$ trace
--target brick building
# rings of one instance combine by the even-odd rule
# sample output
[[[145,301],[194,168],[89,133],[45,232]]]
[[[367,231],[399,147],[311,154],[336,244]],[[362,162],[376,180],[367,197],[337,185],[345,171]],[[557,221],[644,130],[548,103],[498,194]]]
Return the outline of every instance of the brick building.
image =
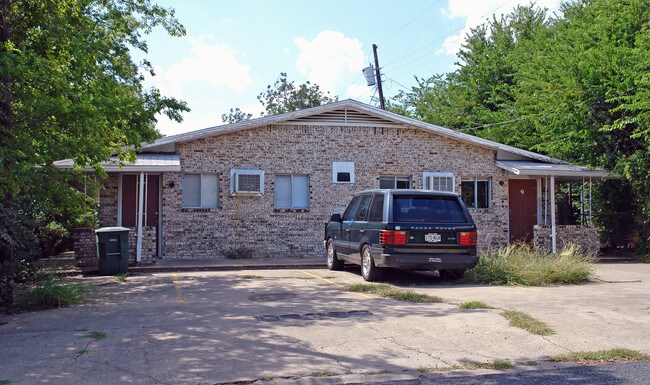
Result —
[[[451,191],[461,194],[477,224],[479,235],[479,248],[485,249],[520,240],[536,241],[543,247],[559,247],[562,242],[575,242],[597,251],[598,237],[585,210],[578,225],[556,226],[555,186],[566,181],[582,182],[582,191],[586,191],[587,182],[609,176],[606,171],[589,169],[552,158],[408,118],[351,100],[345,100],[313,108],[175,135],[144,145],[135,163],[120,166],[110,163],[104,165],[108,175],[100,196],[100,226],[129,226],[147,247],[137,246],[138,261],[154,258],[219,258],[234,252],[249,252],[258,257],[285,256],[304,257],[325,255],[322,249],[324,223],[332,213],[343,208],[354,192],[372,188],[409,188]],[[72,167],[72,160],[56,162],[61,168]]]

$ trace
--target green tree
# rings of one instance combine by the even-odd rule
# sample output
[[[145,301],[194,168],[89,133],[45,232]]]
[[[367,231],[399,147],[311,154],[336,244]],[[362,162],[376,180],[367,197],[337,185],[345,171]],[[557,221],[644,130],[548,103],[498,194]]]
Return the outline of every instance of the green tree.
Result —
[[[253,115],[250,113],[243,112],[240,108],[231,108],[228,114],[222,114],[221,117],[223,123],[230,124],[236,123],[247,120],[251,119]]]
[[[267,115],[274,115],[309,108],[336,101],[338,97],[329,95],[331,93],[322,91],[318,85],[307,82],[296,86],[294,81],[289,82],[287,79],[287,73],[281,73],[279,79],[272,85],[268,85],[266,90],[258,95],[258,99],[265,109]]]
[[[84,176],[58,172],[51,164],[55,160],[73,158],[78,166],[91,165],[103,176],[100,163],[116,153],[122,159],[133,158],[133,152],[125,149],[129,147],[137,149],[141,142],[151,141],[160,137],[155,125],[159,113],[180,122],[181,112],[189,110],[184,102],[162,96],[158,89],[144,89],[142,71],[154,72],[149,62],[135,63],[129,52],[133,49],[148,52],[143,36],[159,25],[173,36],[181,36],[186,32],[171,10],[152,4],[147,0],[0,0],[0,276],[0,295],[5,306],[11,302],[15,257],[32,244],[24,235],[50,223],[55,213],[67,210],[59,205],[84,205],[83,194],[70,194],[70,183],[81,185]]]

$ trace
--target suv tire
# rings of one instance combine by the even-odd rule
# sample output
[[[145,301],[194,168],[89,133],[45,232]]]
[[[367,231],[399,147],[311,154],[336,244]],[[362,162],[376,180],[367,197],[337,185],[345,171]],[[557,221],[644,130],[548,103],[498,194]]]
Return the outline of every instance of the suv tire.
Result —
[[[327,254],[327,266],[329,270],[341,270],[344,265],[344,261],[337,258],[336,252],[334,248],[332,239],[330,238],[327,242],[326,246]]]
[[[361,273],[364,280],[370,282],[375,281],[380,278],[383,272],[381,268],[376,267],[370,251],[370,248],[367,244],[362,247],[361,256]]]

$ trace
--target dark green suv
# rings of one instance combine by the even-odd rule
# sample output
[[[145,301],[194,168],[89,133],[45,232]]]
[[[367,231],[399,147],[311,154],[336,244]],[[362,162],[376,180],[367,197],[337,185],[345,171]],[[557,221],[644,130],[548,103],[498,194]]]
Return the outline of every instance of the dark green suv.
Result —
[[[373,281],[381,277],[382,268],[389,267],[413,270],[438,270],[442,278],[450,279],[461,278],[466,270],[475,266],[478,261],[476,250],[477,230],[472,218],[458,194],[417,190],[393,190],[368,190],[356,194],[342,214],[333,214],[326,226],[324,242],[327,253],[327,267],[332,270],[341,269],[345,262],[361,265],[362,276],[367,281]]]

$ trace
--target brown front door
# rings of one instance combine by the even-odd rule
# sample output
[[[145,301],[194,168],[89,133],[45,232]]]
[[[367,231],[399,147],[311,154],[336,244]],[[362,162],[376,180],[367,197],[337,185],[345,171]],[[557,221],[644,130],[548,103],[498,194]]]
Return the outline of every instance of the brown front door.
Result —
[[[533,227],[537,222],[537,202],[536,204],[537,193],[536,189],[537,185],[537,180],[515,179],[509,179],[509,215],[510,237],[510,243],[521,242],[533,242]]]

